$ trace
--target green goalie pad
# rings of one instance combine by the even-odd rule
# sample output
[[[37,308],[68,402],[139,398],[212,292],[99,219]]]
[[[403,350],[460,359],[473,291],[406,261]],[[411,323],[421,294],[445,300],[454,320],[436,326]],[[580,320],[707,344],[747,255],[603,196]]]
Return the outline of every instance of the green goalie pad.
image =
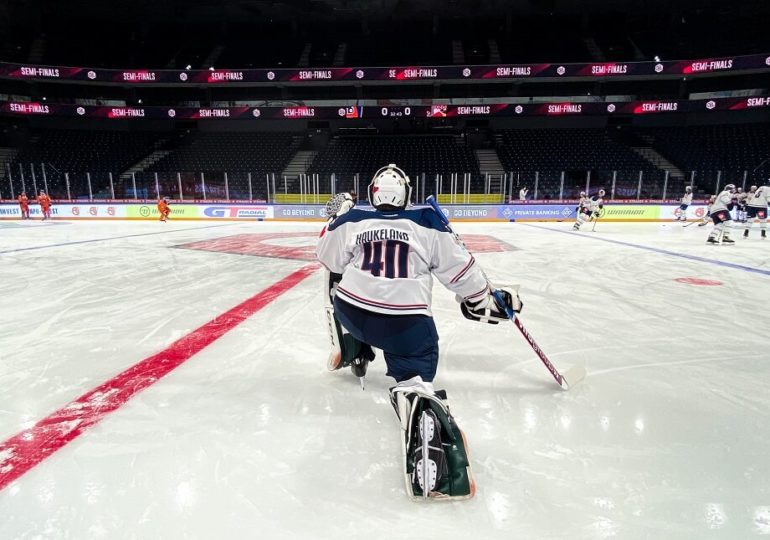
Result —
[[[331,316],[333,318],[334,328],[337,338],[337,343],[339,346],[339,360],[335,366],[329,365],[330,369],[334,370],[350,366],[356,358],[360,357],[370,361],[374,360],[375,354],[371,346],[358,340],[352,335],[344,330],[342,326],[333,314],[333,308]]]
[[[473,480],[464,436],[445,404],[446,396],[445,390],[436,391],[436,396],[417,395],[413,394],[404,396],[412,401],[409,422],[409,441],[406,456],[406,472],[411,484],[411,497],[416,498],[424,498],[419,471],[421,450],[420,418],[429,410],[438,422],[441,451],[436,451],[432,457],[438,469],[436,473],[436,485],[429,491],[428,498],[435,499],[467,499],[475,494],[475,484]]]
[[[333,371],[341,368],[350,366],[356,358],[363,358],[368,361],[374,360],[375,354],[371,346],[358,340],[348,332],[340,323],[334,313],[333,301],[334,291],[342,276],[338,274],[327,272],[327,276],[324,286],[327,322],[332,351],[328,361],[328,369]]]

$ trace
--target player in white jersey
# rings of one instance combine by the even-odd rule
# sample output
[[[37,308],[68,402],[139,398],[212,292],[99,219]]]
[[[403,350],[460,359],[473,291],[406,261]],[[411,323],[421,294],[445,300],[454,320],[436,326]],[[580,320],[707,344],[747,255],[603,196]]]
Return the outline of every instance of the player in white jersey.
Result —
[[[734,244],[734,241],[730,238],[729,233],[733,226],[733,221],[730,213],[733,207],[733,196],[735,192],[735,186],[732,184],[728,184],[721,193],[716,196],[715,200],[710,209],[711,214],[711,218],[714,224],[714,228],[707,239],[707,243],[714,244],[718,244],[717,235],[722,235],[721,243],[728,244]]]
[[[605,193],[604,189],[600,189],[597,194],[589,198],[584,203],[584,193],[581,191],[581,198],[580,209],[577,214],[575,223],[573,226],[573,230],[579,230],[581,225],[588,220],[594,220],[599,218],[603,209],[603,197]]]
[[[580,198],[578,204],[576,208],[576,214],[580,212],[582,208],[587,208],[589,199],[587,196],[585,191],[581,191],[580,194]]]
[[[692,189],[689,185],[685,189],[685,193],[680,200],[680,208],[679,206],[680,213],[677,219],[680,221],[687,221],[686,215],[687,209],[692,203],[693,195]]]
[[[491,295],[492,288],[475,259],[446,227],[432,208],[407,209],[411,192],[409,177],[392,163],[376,172],[367,193],[375,211],[353,209],[331,221],[321,233],[317,247],[318,260],[331,272],[343,274],[334,299],[334,314],[356,339],[383,350],[388,374],[399,383],[391,389],[391,401],[401,421],[406,485],[410,496],[449,498],[467,498],[473,496],[475,489],[465,448],[465,440],[446,404],[446,394],[432,387],[438,361],[438,336],[431,312],[433,276],[457,295],[465,312],[484,322],[508,320]],[[508,307],[520,312],[522,306],[518,296],[503,290]]]
[[[734,196],[735,206],[735,216],[737,222],[746,222],[747,204],[748,193],[744,192],[741,187],[738,187]]]
[[[747,200],[747,222],[743,237],[748,238],[750,230],[756,219],[760,224],[761,239],[766,239],[766,227],[768,211],[768,205],[770,205],[770,186],[766,185],[760,187],[752,186],[752,191],[751,195]]]

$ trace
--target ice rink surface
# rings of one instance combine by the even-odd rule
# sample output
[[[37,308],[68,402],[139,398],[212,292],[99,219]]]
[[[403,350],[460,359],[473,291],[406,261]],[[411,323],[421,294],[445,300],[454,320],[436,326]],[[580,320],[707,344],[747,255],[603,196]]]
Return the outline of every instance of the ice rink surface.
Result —
[[[492,236],[512,249],[476,255],[494,282],[521,283],[522,321],[558,369],[584,363],[589,375],[569,392],[561,391],[513,325],[491,326],[464,320],[451,293],[435,284],[434,314],[442,341],[437,387],[447,389],[454,416],[467,434],[478,491],[474,500],[450,503],[415,503],[406,498],[400,467],[399,428],[388,399],[389,380],[380,355],[371,367],[365,392],[349,371],[326,371],[328,348],[321,294],[322,272],[316,271],[144,389],[0,490],[0,538],[123,539],[271,538],[280,539],[510,538],[741,539],[770,535],[770,359],[766,316],[770,292],[770,240],[737,238],[735,246],[706,246],[707,228],[674,224],[600,224],[594,232],[571,233],[571,223],[455,224],[458,233]],[[176,341],[305,265],[321,223],[0,222],[0,478],[9,471],[12,455],[3,444],[142,360],[172,349]],[[268,258],[250,252],[249,242],[276,246],[301,258]]]

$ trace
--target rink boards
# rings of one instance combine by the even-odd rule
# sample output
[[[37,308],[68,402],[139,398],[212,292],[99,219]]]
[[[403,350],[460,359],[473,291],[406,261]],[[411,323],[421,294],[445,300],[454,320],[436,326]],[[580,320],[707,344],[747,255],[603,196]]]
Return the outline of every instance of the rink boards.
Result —
[[[171,219],[177,220],[214,221],[240,220],[263,221],[319,221],[327,219],[323,204],[278,205],[260,203],[206,202],[187,202],[171,201]],[[549,204],[545,203],[525,203],[520,204],[486,205],[441,205],[444,211],[452,221],[502,222],[527,221],[568,221],[576,219],[576,203]],[[53,204],[51,212],[53,219],[146,220],[158,220],[159,214],[154,201],[137,202],[93,201],[60,201]],[[602,220],[618,222],[654,222],[675,220],[679,214],[679,204],[632,203],[606,203]],[[0,219],[18,220],[21,216],[19,205],[14,202],[2,202],[0,206]],[[690,205],[687,212],[689,218],[702,218],[706,212],[706,205]],[[30,215],[33,219],[42,217],[39,205],[30,204]]]

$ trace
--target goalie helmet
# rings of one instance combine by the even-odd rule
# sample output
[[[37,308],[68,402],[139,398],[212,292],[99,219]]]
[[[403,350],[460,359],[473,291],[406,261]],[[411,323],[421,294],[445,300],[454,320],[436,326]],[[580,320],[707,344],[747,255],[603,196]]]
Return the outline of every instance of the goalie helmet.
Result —
[[[734,193],[736,189],[735,185],[733,184],[726,184],[724,188],[725,191],[729,191],[730,193]]]
[[[688,186],[687,185],[685,189],[686,193],[688,193],[692,192],[692,187]]]
[[[604,189],[600,189],[598,192],[599,197],[604,197],[606,192],[605,191]]]
[[[412,190],[409,178],[404,172],[394,164],[391,164],[378,170],[374,175],[368,187],[368,198],[371,205],[378,209],[387,210],[404,209],[408,205]]]

